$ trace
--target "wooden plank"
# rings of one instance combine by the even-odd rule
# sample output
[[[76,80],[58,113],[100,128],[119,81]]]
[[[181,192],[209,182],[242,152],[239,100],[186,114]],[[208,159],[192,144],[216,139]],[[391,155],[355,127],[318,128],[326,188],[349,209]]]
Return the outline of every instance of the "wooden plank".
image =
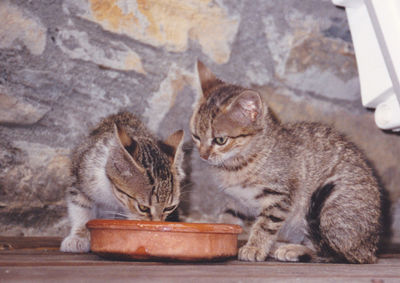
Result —
[[[57,250],[59,249],[62,238],[58,237],[8,237],[0,236],[0,251],[8,250],[25,249],[48,249]]]
[[[296,282],[300,279],[309,282],[386,282],[400,282],[400,253],[383,254],[377,264],[366,265],[342,264],[292,263],[285,263],[274,261],[270,261],[255,263],[243,262],[235,260],[224,262],[212,263],[208,262],[202,263],[162,262],[134,261],[116,261],[103,259],[91,253],[77,254],[58,252],[60,238],[14,238],[0,237],[0,243],[5,246],[0,252],[0,281],[21,281],[60,282],[83,281],[87,282],[102,281],[125,282],[134,280],[138,282],[152,282],[156,281],[165,282],[236,282],[241,281],[250,282]]]
[[[104,267],[105,266],[75,266],[71,267],[61,266],[25,267],[8,267],[0,269],[0,278],[14,280],[30,280],[35,281],[50,280],[73,280],[94,281],[100,279],[103,281],[124,281],[133,279],[166,282],[183,280],[185,282],[198,281],[212,281],[216,282],[231,281],[245,281],[262,279],[267,280],[286,281],[299,278],[316,281],[336,280],[332,282],[370,282],[373,280],[384,280],[384,282],[390,282],[390,280],[400,280],[399,270],[375,268],[349,268],[341,266],[311,266],[307,264],[303,266],[286,264],[278,266],[272,265],[242,265],[238,266],[224,265],[155,265],[149,265],[145,266],[134,263],[121,263],[121,264]]]

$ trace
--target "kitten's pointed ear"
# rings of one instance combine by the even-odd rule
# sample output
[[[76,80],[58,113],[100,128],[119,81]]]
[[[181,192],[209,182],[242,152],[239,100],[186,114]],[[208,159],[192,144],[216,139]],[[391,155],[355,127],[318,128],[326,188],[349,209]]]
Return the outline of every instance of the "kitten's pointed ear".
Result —
[[[175,163],[177,155],[177,153],[181,150],[182,142],[183,144],[184,131],[182,130],[178,130],[167,138],[164,142],[159,142],[158,144],[160,148],[169,158],[172,163]]]
[[[135,180],[139,185],[143,177],[142,177],[145,172],[145,170],[140,164],[137,160],[138,150],[138,145],[136,141],[129,136],[123,128],[118,126],[114,123],[114,135],[116,140],[118,144],[111,147],[111,153],[108,158],[106,165],[106,173],[109,178],[116,184],[120,184],[119,188],[123,190],[130,188],[126,186],[126,181],[129,176],[135,176]]]
[[[228,109],[228,114],[232,120],[236,121],[244,125],[249,125],[255,122],[262,114],[263,109],[260,95],[256,92],[251,90],[245,90],[232,102]]]
[[[134,160],[136,165],[137,165],[136,160],[137,162],[138,149],[138,145],[136,141],[129,136],[123,128],[118,126],[114,123],[114,132],[115,134],[118,138],[122,146],[130,155]]]
[[[198,74],[199,76],[201,86],[203,94],[203,95],[206,99],[210,93],[209,90],[213,87],[221,83],[222,81],[217,78],[211,71],[211,70],[206,67],[202,62],[198,60],[197,63]]]

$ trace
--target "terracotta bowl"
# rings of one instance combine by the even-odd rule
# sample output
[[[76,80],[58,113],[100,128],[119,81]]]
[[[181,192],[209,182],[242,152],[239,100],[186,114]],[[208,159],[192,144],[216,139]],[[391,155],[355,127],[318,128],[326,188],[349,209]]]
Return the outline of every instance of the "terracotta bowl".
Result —
[[[88,222],[87,226],[90,231],[91,237],[91,251],[103,257],[120,259],[173,260],[199,261],[206,260],[221,260],[231,258],[237,256],[237,250],[238,234],[242,233],[242,228],[237,225],[169,222],[144,221],[124,220],[110,220],[96,219]]]

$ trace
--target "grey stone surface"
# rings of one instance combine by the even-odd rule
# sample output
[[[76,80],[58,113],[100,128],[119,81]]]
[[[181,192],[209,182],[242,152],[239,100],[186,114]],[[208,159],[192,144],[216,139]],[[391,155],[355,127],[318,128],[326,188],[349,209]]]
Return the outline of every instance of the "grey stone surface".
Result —
[[[48,107],[41,105],[36,106],[31,104],[27,102],[21,102],[16,98],[0,92],[0,124],[27,125],[31,125],[36,123],[49,111]]]
[[[224,203],[229,201],[218,189],[218,184],[209,179],[205,164],[201,162],[190,141],[188,123],[193,106],[199,94],[195,62],[199,58],[220,77],[229,82],[257,88],[283,120],[304,120],[321,121],[332,124],[345,133],[365,151],[394,199],[400,196],[399,185],[400,136],[381,132],[374,124],[373,113],[362,107],[354,52],[344,10],[337,8],[328,0],[280,1],[264,0],[226,1],[147,1],[109,0],[58,0],[30,1],[15,0],[0,2],[0,235],[64,235],[68,228],[63,194],[68,178],[69,153],[83,135],[103,117],[121,110],[128,110],[139,114],[147,125],[162,138],[179,128],[185,129],[186,170],[189,176],[182,199],[182,212],[186,219],[196,221],[216,221]]]

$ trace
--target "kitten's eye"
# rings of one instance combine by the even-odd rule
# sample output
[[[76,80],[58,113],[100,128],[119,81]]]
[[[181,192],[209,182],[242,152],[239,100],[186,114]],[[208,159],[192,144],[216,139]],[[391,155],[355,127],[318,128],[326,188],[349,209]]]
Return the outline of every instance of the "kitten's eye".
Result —
[[[228,138],[226,137],[218,137],[214,138],[213,142],[218,145],[223,145],[227,142]]]
[[[173,205],[175,206],[172,206],[164,208],[164,212],[171,212],[176,209],[177,205]]]
[[[200,141],[200,140],[199,136],[195,135],[196,134],[192,134],[192,138],[195,140]]]
[[[146,206],[139,204],[138,203],[138,207],[140,211],[146,213],[150,213],[150,208]]]

